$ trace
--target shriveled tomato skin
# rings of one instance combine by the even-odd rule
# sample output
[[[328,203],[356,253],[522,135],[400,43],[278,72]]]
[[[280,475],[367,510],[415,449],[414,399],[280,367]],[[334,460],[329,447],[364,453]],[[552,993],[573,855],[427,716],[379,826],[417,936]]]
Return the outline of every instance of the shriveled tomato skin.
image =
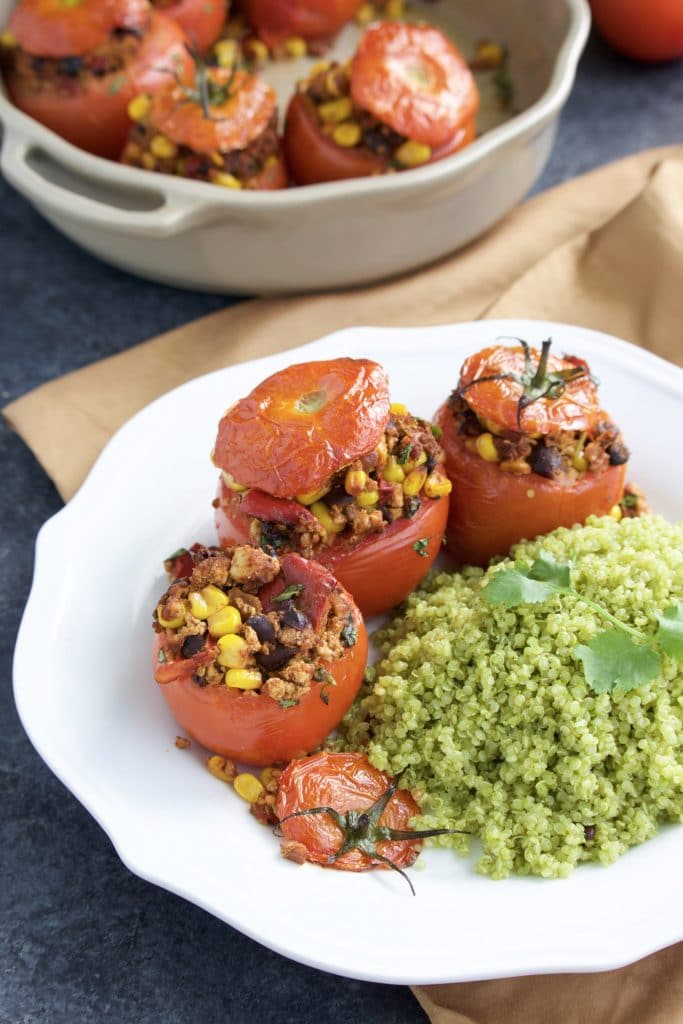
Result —
[[[201,52],[208,50],[218,38],[227,17],[229,5],[228,0],[176,0],[176,2],[163,8],[164,14],[177,22],[185,32],[193,44]]]
[[[501,471],[495,463],[488,462],[466,448],[465,438],[457,433],[453,416],[447,402],[435,415],[435,421],[442,429],[441,443],[446,456],[445,469],[453,485],[446,531],[447,548],[458,563],[485,566],[493,556],[507,554],[512,545],[523,539],[531,539],[561,526],[567,527],[584,522],[590,514],[605,515],[623,496],[626,466],[611,466],[600,472],[586,472],[575,482],[554,481],[535,474],[521,475]]]
[[[190,71],[191,61],[185,48],[186,38],[180,26],[160,13],[152,13],[150,27],[144,37],[136,58],[125,70],[98,78],[91,76],[85,85],[75,82],[69,92],[33,91],[22,77],[11,71],[6,76],[7,86],[12,100],[18,108],[73,144],[96,155],[117,160],[125,144],[130,126],[127,110],[129,100],[141,92],[152,92],[169,82],[165,68],[177,66],[181,77],[186,78]]]
[[[339,146],[321,131],[319,123],[310,101],[302,93],[296,93],[289,102],[285,123],[284,150],[288,166],[293,179],[298,185],[304,185],[369,176],[383,173],[390,166],[390,156],[381,157],[364,148],[346,148]],[[471,142],[476,134],[473,118],[461,127],[446,145],[434,151],[428,163],[434,163],[459,150]]]
[[[192,669],[184,670],[181,663],[178,677],[159,684],[159,688],[177,722],[190,737],[211,752],[249,764],[268,765],[300,757],[317,747],[339,723],[353,701],[361,684],[367,660],[368,643],[367,632],[358,608],[350,601],[357,637],[356,643],[335,662],[321,662],[321,666],[335,680],[336,686],[315,681],[294,707],[283,708],[269,696],[222,686],[199,687],[191,678]],[[155,670],[159,669],[158,655],[164,644],[164,634],[154,634],[153,663]]]
[[[388,378],[383,368],[371,360],[340,358],[332,360],[296,364],[270,376],[228,410],[220,422],[214,452],[214,462],[244,486],[257,488],[277,497],[290,497],[317,489],[338,469],[373,450],[381,439],[390,414]]]
[[[602,412],[595,383],[587,373],[568,384],[563,394],[555,399],[541,399],[526,406],[518,417],[518,403],[522,390],[521,385],[512,380],[494,380],[473,384],[478,379],[489,376],[511,374],[520,375],[524,370],[524,352],[522,346],[495,345],[483,349],[464,360],[458,386],[465,391],[465,400],[477,415],[504,429],[523,432],[529,435],[558,433],[562,431],[590,431],[594,429]],[[582,361],[550,354],[547,368],[552,371],[571,369]],[[538,350],[532,350],[533,366],[537,364],[539,357]]]
[[[420,507],[413,518],[402,518],[387,526],[381,534],[373,534],[355,544],[337,542],[328,547],[322,545],[316,552],[316,560],[327,567],[352,595],[364,616],[369,617],[380,614],[400,603],[422,580],[433,564],[441,548],[448,515],[449,498],[445,496],[437,499],[423,499]],[[240,498],[220,482],[215,517],[219,543],[223,546],[252,542],[250,535],[251,518],[240,511]],[[416,549],[414,545],[423,540],[427,541]]]
[[[84,55],[105,44],[111,32],[117,28],[144,31],[149,17],[150,7],[148,0],[80,0],[75,4],[68,4],[60,0],[21,0],[12,13],[7,27],[22,48],[32,55],[48,58],[59,58]]]
[[[341,29],[345,23],[351,19],[362,4],[363,0],[246,0],[245,7],[248,20],[265,42],[271,46],[290,37],[302,37],[307,40],[329,38]]]
[[[363,34],[353,61],[351,77],[351,96],[357,106],[367,111],[402,135],[435,148],[445,147],[467,122],[473,121],[479,106],[479,94],[472,74],[464,58],[446,36],[437,28],[428,25],[389,21],[372,24]]]
[[[294,812],[322,806],[329,806],[341,813],[366,810],[386,792],[392,781],[390,777],[372,766],[365,755],[358,753],[322,753],[289,763],[280,776],[276,807],[277,816],[281,819]],[[282,832],[287,839],[302,843],[307,848],[307,859],[315,863],[326,865],[339,848],[342,840],[341,830],[327,814],[294,817],[280,824]],[[409,791],[399,789],[392,797],[378,823],[399,830],[408,830],[410,820],[421,812]],[[400,867],[411,866],[422,848],[419,840],[397,841],[383,840],[378,843],[378,852]],[[361,871],[386,865],[355,848],[328,865],[340,870]]]

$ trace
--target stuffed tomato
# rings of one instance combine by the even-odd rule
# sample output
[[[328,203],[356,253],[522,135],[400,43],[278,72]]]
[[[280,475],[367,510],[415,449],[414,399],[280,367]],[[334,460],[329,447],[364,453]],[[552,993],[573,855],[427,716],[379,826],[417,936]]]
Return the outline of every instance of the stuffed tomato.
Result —
[[[184,31],[194,47],[203,53],[209,49],[219,37],[227,18],[229,5],[228,0],[152,0],[153,6],[178,23]]]
[[[363,359],[342,358],[292,366],[266,379],[228,411],[220,422],[213,459],[222,472],[216,506],[216,521],[220,544],[255,543],[273,555],[292,551],[326,565],[354,597],[364,615],[378,614],[400,602],[422,579],[440,551],[451,486],[444,472],[444,455],[428,423],[411,415],[403,405],[390,404],[387,374],[377,363]]]
[[[207,66],[196,56],[192,84],[173,81],[152,96],[141,94],[128,105],[129,116],[135,122],[121,158],[124,163],[156,171],[204,181],[232,189],[276,189],[286,187],[288,182],[277,132],[276,93],[260,78],[240,69]]]
[[[463,57],[441,31],[431,26],[382,21],[366,29],[353,60],[344,66],[336,63],[321,66],[306,80],[301,83],[287,110],[284,143],[288,166],[297,185],[388,173],[432,163],[455,152],[473,140],[479,99],[474,79]]]
[[[157,604],[153,615],[155,680],[179,724],[194,739],[216,754],[253,764],[280,763],[314,750],[340,721],[360,688],[367,657],[367,634],[359,611],[349,594],[325,568],[292,553],[276,559],[258,548],[243,545],[228,549],[195,547],[166,563],[173,577],[180,572]]]
[[[568,356],[561,358],[550,354],[550,341],[544,341],[540,352],[523,343],[510,347],[500,345],[486,348],[465,360],[457,388],[436,414],[446,458],[446,469],[453,486],[446,536],[448,549],[461,564],[485,565],[492,556],[507,554],[511,546],[524,538],[530,539],[559,527],[582,523],[590,514],[607,515],[622,501],[628,453],[620,431],[601,407],[597,387],[584,360]]]
[[[173,21],[152,10],[147,0],[80,0],[74,4],[56,0],[21,0],[10,18],[0,49],[8,90],[14,104],[70,142],[97,155],[118,159],[131,126],[126,109],[131,99],[142,90],[151,93],[168,82],[171,68],[182,81],[190,69],[183,30]]]

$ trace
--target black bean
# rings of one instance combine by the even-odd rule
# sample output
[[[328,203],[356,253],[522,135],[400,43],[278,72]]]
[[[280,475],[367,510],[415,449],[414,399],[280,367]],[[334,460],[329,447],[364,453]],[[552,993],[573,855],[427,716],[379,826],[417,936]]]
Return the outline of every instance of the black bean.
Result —
[[[622,465],[629,461],[629,452],[623,443],[619,442],[615,442],[608,450],[610,465],[615,466]]]
[[[408,497],[404,502],[403,510],[406,517],[412,519],[420,508],[420,499],[416,497]]]
[[[259,667],[268,672],[275,672],[283,668],[292,658],[296,654],[296,649],[282,645],[278,645],[269,653],[262,652],[255,655],[255,659]]]
[[[357,630],[352,616],[350,616],[341,631],[340,638],[343,645],[347,647],[351,647],[355,645],[357,641]]]
[[[206,638],[204,634],[194,634],[186,637],[181,648],[181,653],[183,658],[190,658],[201,651],[204,647]]]
[[[301,611],[288,601],[287,606],[282,609],[281,616],[282,622],[286,625],[298,630],[302,630],[311,626],[311,622],[307,615]]]
[[[532,471],[538,475],[550,479],[552,479],[562,471],[564,465],[562,456],[557,449],[540,444],[536,444],[533,448],[529,460]]]
[[[434,455],[430,453],[427,453],[427,459],[426,464],[427,472],[430,474],[436,465],[436,459]]]
[[[197,673],[192,674],[192,679],[195,684],[202,688],[206,687],[208,685],[208,681],[205,676],[201,675]]]
[[[594,840],[596,833],[596,825],[586,825],[584,828],[585,841],[590,841]]]
[[[271,643],[275,641],[276,637],[276,633],[274,625],[265,615],[256,614],[249,617],[246,621],[246,625],[250,626],[256,634],[260,642],[265,643]]]
[[[68,57],[60,60],[59,63],[59,73],[68,77],[77,77],[81,71],[83,63],[81,57]]]
[[[333,505],[344,506],[354,501],[354,497],[346,492],[343,486],[338,486],[329,491],[324,500],[329,506]]]

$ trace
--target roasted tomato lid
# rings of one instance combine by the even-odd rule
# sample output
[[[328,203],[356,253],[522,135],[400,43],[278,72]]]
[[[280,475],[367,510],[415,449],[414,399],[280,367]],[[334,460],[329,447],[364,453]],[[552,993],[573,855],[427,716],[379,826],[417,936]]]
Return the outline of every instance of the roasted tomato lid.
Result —
[[[105,44],[114,30],[121,29],[137,33],[145,30],[148,24],[151,10],[148,0],[68,0],[21,0],[11,15],[7,28],[27,53],[48,58],[61,58],[84,55],[98,49]]]

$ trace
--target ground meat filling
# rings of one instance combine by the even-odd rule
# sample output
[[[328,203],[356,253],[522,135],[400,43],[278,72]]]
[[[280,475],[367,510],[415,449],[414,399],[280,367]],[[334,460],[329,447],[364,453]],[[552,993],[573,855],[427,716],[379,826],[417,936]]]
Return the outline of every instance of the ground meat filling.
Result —
[[[123,71],[138,54],[144,29],[120,27],[113,30],[104,46],[84,55],[59,58],[47,58],[29,54],[20,47],[0,49],[3,65],[7,71],[20,77],[25,86],[35,92],[56,92],[73,94],[91,78],[100,78]]]
[[[265,695],[285,706],[297,701],[315,683],[321,683],[321,699],[326,700],[326,689],[335,683],[323,665],[337,661],[358,640],[352,610],[342,588],[337,586],[330,595],[329,607],[316,630],[308,617],[298,606],[298,594],[283,591],[283,598],[272,601],[275,610],[265,611],[259,593],[282,573],[279,560],[260,549],[244,545],[226,550],[197,545],[179,555],[190,574],[172,582],[153,613],[153,629],[164,637],[160,663],[196,658],[192,678],[197,686],[227,686]],[[171,577],[178,570],[178,553],[165,563]]]
[[[275,113],[262,134],[243,149],[226,152],[216,151],[210,154],[198,154],[186,146],[169,144],[165,156],[153,142],[159,132],[148,122],[141,122],[136,124],[123,155],[123,162],[151,170],[150,161],[154,170],[197,180],[220,183],[220,174],[228,174],[246,186],[250,180],[258,176],[270,162],[279,160],[280,148],[277,132],[277,114]]]
[[[314,557],[320,546],[342,543],[355,543],[367,536],[381,532],[398,519],[414,517],[425,499],[438,499],[452,490],[443,466],[445,457],[429,423],[411,415],[402,407],[393,406],[402,410],[392,412],[382,439],[374,450],[336,473],[326,485],[313,495],[297,497],[302,512],[300,522],[286,524],[255,517],[251,523],[251,540],[269,554],[294,551],[306,557]],[[227,486],[234,487],[234,480],[224,473]]]
[[[307,97],[318,119],[322,132],[343,148],[365,149],[389,161],[388,171],[402,167],[400,149],[408,139],[394,131],[390,126],[380,121],[369,112],[358,107],[352,101],[350,90],[351,63],[343,64],[322,62],[316,72],[308,79],[298,84],[299,91]]]
[[[486,461],[497,463],[500,470],[518,475],[535,474],[553,480],[576,480],[586,472],[599,472],[610,466],[620,465],[628,461],[629,455],[618,426],[606,420],[598,423],[594,434],[590,436],[585,432],[564,431],[557,434],[534,437],[507,430],[497,430],[488,423],[483,423],[461,395],[454,391],[449,402],[458,433],[466,438],[466,447]]]

